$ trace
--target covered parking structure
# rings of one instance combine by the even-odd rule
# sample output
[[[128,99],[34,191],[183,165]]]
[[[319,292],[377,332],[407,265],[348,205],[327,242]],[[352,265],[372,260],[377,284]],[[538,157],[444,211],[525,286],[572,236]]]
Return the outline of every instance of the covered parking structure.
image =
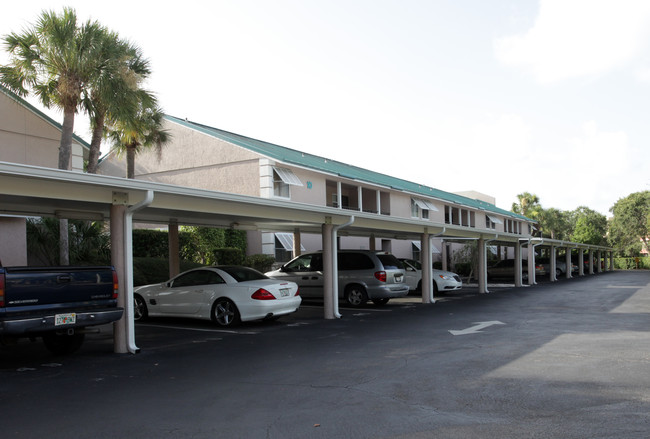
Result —
[[[438,237],[445,239],[473,239],[478,241],[479,253],[479,291],[487,294],[487,245],[498,242],[515,247],[515,259],[521,264],[521,250],[526,246],[534,259],[534,246],[543,244],[569,247],[569,243],[532,240],[521,241],[521,235],[505,233],[496,234],[461,226],[434,223],[426,220],[374,215],[370,213],[346,211],[337,208],[203,190],[151,182],[0,162],[0,210],[2,214],[110,221],[112,263],[116,269],[121,286],[120,305],[125,308],[125,316],[115,324],[114,339],[115,353],[138,352],[135,340],[133,314],[133,287],[132,232],[133,222],[171,225],[170,232],[179,224],[293,233],[298,237],[300,232],[322,234],[324,262],[324,317],[331,320],[339,317],[336,274],[337,236],[344,230],[348,235],[420,240],[422,244],[422,267],[431,267],[432,239]],[[431,270],[423,270],[422,303],[434,303],[433,282]],[[611,249],[572,244],[582,250],[611,252]],[[300,248],[300,239],[294,239],[294,246]],[[529,283],[534,282],[534,272],[529,278]],[[515,282],[521,286],[521,274]]]

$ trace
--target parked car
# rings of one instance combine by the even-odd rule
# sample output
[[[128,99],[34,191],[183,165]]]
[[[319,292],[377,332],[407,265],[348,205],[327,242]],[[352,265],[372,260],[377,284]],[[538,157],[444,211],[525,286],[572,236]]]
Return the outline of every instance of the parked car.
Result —
[[[505,259],[500,261],[492,267],[488,267],[487,272],[488,279],[505,278],[514,278],[515,274],[514,270],[515,264],[515,259]],[[528,280],[528,260],[524,259],[522,262],[522,280]],[[535,272],[536,276],[546,275],[546,271],[543,265],[537,262],[535,263]]]
[[[251,268],[239,266],[212,266],[197,268],[181,273],[167,282],[139,287],[134,290],[134,317],[136,321],[155,316],[186,317],[211,320],[218,325],[226,327],[245,321],[277,318],[296,311],[301,302],[297,284],[288,280],[281,281],[269,278],[263,274]]]
[[[364,250],[343,250],[338,252],[338,287],[339,299],[343,299],[351,306],[361,306],[369,300],[378,305],[384,305],[392,298],[403,297],[408,294],[409,288],[405,281],[405,272],[402,264],[394,255],[387,253],[380,253]],[[323,261],[322,252],[301,254],[276,270],[266,273],[269,277],[284,280],[289,280],[298,284],[303,298],[324,298]]]
[[[556,268],[555,266],[556,278],[566,274],[567,271],[566,260],[564,256],[560,257],[556,257]],[[550,258],[536,258],[536,263],[541,263],[543,266],[546,273],[550,273]],[[578,272],[578,266],[572,263],[571,266],[571,272]]]
[[[434,293],[439,292],[458,290],[462,288],[462,281],[458,275],[452,272],[435,269],[432,268],[433,284]],[[404,264],[406,277],[406,281],[411,291],[421,291],[422,269],[422,265],[418,260],[400,258],[399,260]]]

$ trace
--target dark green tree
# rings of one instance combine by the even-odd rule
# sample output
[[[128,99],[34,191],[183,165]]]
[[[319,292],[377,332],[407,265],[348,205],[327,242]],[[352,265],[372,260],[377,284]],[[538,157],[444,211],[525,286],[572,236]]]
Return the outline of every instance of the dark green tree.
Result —
[[[642,248],[648,249],[650,224],[650,191],[645,191],[641,192],[633,193],[626,197],[618,200],[610,210],[614,215],[609,224],[609,239],[612,246],[616,247],[619,254],[626,256],[638,256]]]
[[[573,222],[572,231],[568,239],[575,242],[596,245],[607,245],[607,218],[603,215],[585,206],[581,206],[570,213]]]

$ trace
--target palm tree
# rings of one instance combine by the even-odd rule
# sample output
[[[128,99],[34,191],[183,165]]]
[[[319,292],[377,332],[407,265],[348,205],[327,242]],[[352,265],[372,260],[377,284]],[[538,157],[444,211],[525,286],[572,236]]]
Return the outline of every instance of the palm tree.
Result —
[[[133,117],[139,108],[139,103],[142,98],[140,87],[141,83],[151,72],[148,60],[144,59],[139,48],[126,41],[119,38],[115,33],[107,32],[102,43],[101,55],[106,59],[105,66],[86,92],[83,103],[86,111],[90,116],[92,131],[92,135],[89,152],[88,164],[86,169],[88,173],[96,173],[102,139],[105,134],[105,127],[107,119],[111,121]]]
[[[24,98],[31,90],[37,95],[43,105],[49,108],[53,105],[63,109],[63,120],[58,163],[59,169],[71,169],[71,149],[75,115],[81,101],[82,93],[102,69],[105,61],[98,53],[105,30],[98,22],[87,21],[79,27],[75,11],[70,8],[65,8],[60,16],[50,10],[42,12],[35,25],[19,34],[11,33],[4,37],[5,46],[11,57],[9,65],[0,67],[0,83]]]
[[[109,128],[108,135],[113,141],[114,148],[119,154],[126,153],[127,165],[127,178],[134,179],[135,157],[137,153],[146,148],[156,148],[160,154],[161,147],[171,139],[170,133],[162,128],[164,115],[153,95],[145,90],[139,90],[138,95],[140,99],[138,111],[131,117],[114,121]]]
[[[71,155],[74,120],[83,92],[87,86],[101,70],[103,59],[97,54],[105,29],[97,22],[88,21],[79,27],[75,11],[70,8],[64,8],[63,13],[58,15],[52,11],[43,11],[33,27],[20,33],[12,33],[4,37],[5,46],[11,57],[9,65],[0,67],[0,82],[15,93],[23,97],[27,95],[30,89],[37,95],[43,105],[48,108],[54,105],[62,109],[64,114],[58,160],[58,169],[71,169]],[[60,265],[69,265],[68,229],[68,219],[60,219]]]

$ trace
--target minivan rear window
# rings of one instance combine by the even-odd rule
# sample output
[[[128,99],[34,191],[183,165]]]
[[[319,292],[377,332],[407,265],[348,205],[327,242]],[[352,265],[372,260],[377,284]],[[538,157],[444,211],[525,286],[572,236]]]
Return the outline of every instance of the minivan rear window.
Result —
[[[338,253],[338,270],[360,270],[375,269],[374,264],[370,257],[363,253]]]
[[[394,255],[390,254],[381,254],[377,256],[382,263],[384,267],[384,269],[388,270],[393,269],[404,269],[403,265]]]

